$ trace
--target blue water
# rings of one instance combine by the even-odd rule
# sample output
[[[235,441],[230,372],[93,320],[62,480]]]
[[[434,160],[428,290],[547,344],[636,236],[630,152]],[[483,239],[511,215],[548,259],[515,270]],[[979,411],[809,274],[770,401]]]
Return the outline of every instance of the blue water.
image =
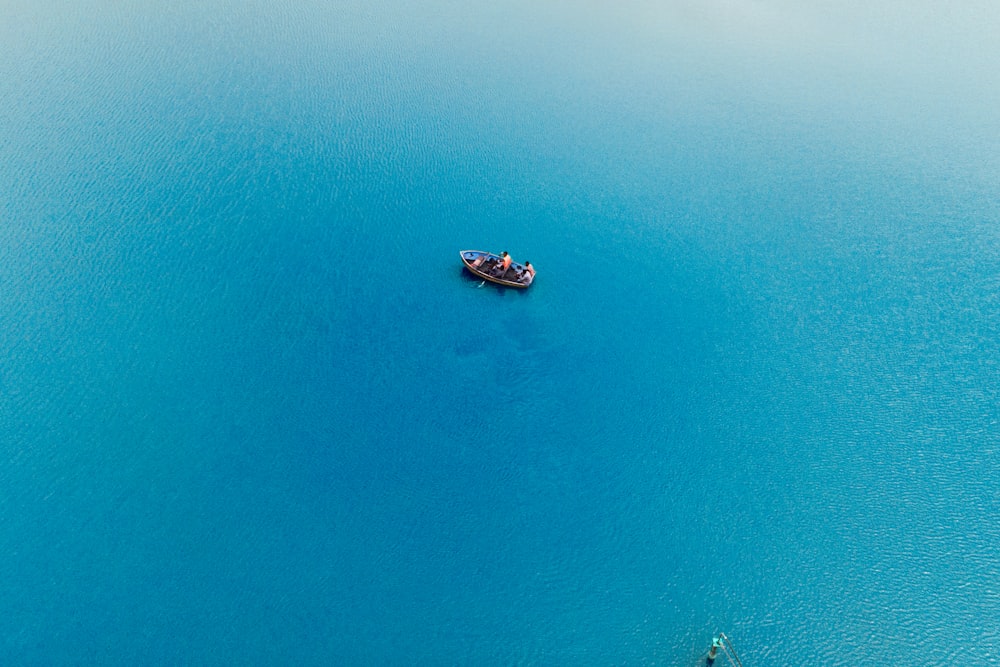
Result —
[[[1000,664],[1000,94],[1000,11],[985,2],[944,10],[920,3],[795,8],[783,3],[595,3],[323,2],[31,3],[7,1],[0,27],[0,661],[12,664],[702,664],[713,633],[724,630],[750,665]],[[538,267],[537,283],[523,293],[482,285],[461,272],[459,249],[506,250]]]

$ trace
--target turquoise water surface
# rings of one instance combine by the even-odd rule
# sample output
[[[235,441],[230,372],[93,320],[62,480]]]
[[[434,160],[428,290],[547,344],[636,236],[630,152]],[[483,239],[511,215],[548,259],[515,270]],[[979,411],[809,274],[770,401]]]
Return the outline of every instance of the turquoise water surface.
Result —
[[[1000,10],[985,2],[945,10],[924,2],[828,7],[775,2],[383,2],[9,2],[0,15],[0,659],[9,664],[702,664],[713,634],[724,630],[750,665],[1000,665],[1000,72]],[[539,269],[530,291],[507,291],[462,274],[459,249],[505,250]]]

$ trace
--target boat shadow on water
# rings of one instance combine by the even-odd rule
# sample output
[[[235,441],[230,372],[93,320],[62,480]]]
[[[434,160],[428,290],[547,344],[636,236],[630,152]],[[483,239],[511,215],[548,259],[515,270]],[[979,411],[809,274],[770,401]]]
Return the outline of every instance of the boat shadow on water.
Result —
[[[515,297],[523,297],[527,295],[530,290],[518,289],[513,289],[500,284],[490,282],[472,274],[462,267],[459,271],[464,286],[470,289],[488,289],[501,296],[511,295]]]

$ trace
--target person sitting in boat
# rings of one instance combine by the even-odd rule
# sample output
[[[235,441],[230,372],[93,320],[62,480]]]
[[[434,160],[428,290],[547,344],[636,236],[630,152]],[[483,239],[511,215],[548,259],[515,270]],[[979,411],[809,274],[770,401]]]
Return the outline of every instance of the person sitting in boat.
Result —
[[[480,254],[472,263],[472,267],[478,268],[487,260],[488,255],[484,254]]]
[[[512,263],[512,259],[506,251],[502,251],[500,258],[500,261],[498,266],[499,274],[497,274],[501,277],[506,273]]]
[[[526,261],[524,266],[524,270],[518,275],[518,280],[526,285],[530,285],[533,280],[535,274],[535,270],[531,265],[530,261]]]

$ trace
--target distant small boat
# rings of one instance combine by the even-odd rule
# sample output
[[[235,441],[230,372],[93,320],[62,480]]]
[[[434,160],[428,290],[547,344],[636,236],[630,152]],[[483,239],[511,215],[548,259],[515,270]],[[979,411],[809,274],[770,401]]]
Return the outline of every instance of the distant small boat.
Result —
[[[465,266],[471,273],[478,277],[491,282],[509,287],[523,289],[529,287],[533,280],[534,270],[526,270],[524,265],[513,262],[504,271],[501,256],[492,253],[476,250],[462,250],[460,255]]]

